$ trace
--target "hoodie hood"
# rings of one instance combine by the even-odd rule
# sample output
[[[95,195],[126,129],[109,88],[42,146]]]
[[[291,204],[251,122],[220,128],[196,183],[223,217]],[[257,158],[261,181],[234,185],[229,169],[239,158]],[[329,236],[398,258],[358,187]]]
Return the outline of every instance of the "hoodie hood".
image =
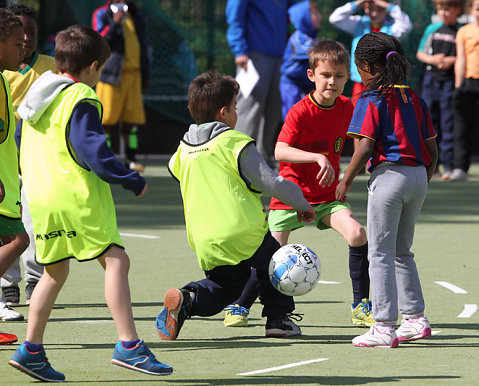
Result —
[[[215,121],[198,125],[196,124],[191,124],[188,130],[183,137],[183,141],[189,144],[194,145],[200,145],[207,142],[216,136],[227,130],[231,130],[231,128],[225,124],[220,122]]]
[[[288,11],[290,20],[296,29],[304,33],[313,38],[316,36],[316,32],[313,27],[311,20],[310,8],[310,1],[302,1],[290,7]]]
[[[51,71],[47,71],[40,76],[31,86],[25,98],[20,105],[17,111],[21,118],[33,125],[40,120],[43,114],[61,91],[67,87],[75,83],[75,81],[69,78],[55,74]]]

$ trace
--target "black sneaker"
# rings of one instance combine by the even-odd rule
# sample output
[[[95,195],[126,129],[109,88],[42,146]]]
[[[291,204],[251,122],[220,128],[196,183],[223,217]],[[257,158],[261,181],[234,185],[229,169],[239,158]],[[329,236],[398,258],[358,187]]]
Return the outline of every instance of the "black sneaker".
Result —
[[[301,330],[291,319],[298,321],[302,320],[301,314],[288,314],[281,316],[272,318],[270,317],[267,318],[266,326],[266,330],[265,337],[275,337],[279,338],[297,336],[301,336]]]
[[[9,306],[18,306],[19,304],[20,298],[20,294],[19,287],[17,286],[14,286],[10,287],[6,287],[2,288],[2,302],[8,305]]]
[[[26,305],[29,305],[30,303],[31,296],[35,287],[36,286],[38,282],[27,282],[25,290],[26,300]]]
[[[172,288],[166,292],[164,302],[164,307],[158,315],[156,319],[156,327],[159,335],[162,340],[174,340],[176,339],[185,320],[191,316],[192,302],[189,290]]]

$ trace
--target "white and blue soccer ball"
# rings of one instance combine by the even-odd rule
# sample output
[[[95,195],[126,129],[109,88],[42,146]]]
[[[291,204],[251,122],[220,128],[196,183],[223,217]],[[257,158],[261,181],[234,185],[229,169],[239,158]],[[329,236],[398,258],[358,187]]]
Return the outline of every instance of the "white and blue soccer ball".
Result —
[[[319,281],[321,269],[320,261],[316,254],[308,247],[301,244],[288,244],[277,250],[272,256],[269,267],[269,274],[272,285],[280,292],[289,296],[298,296],[303,295],[311,291]]]

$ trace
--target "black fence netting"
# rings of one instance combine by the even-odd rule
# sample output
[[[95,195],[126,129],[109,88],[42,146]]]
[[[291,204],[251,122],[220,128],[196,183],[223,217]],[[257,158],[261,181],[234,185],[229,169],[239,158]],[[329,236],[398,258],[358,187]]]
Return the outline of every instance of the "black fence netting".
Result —
[[[152,60],[150,90],[144,97],[146,104],[160,114],[177,121],[185,123],[191,120],[187,110],[187,88],[192,79],[199,73],[212,68],[231,75],[235,73],[234,60],[226,40],[225,0],[137,0],[146,22],[149,47]],[[40,16],[39,22],[40,42],[45,51],[51,50],[51,45],[54,34],[59,30],[75,23],[91,25],[92,14],[96,8],[105,4],[105,0],[69,0],[65,1],[53,0],[41,0],[39,12]],[[411,84],[416,87],[423,68],[414,57],[424,29],[430,23],[434,8],[432,1],[426,0],[402,0],[400,4],[402,9],[407,12],[414,24],[414,28],[402,42],[413,67]],[[334,8],[345,3],[337,0],[316,0],[323,17],[323,25],[318,36],[342,41],[349,48],[352,38],[329,24],[328,17]],[[350,93],[350,88],[346,88],[345,94]]]

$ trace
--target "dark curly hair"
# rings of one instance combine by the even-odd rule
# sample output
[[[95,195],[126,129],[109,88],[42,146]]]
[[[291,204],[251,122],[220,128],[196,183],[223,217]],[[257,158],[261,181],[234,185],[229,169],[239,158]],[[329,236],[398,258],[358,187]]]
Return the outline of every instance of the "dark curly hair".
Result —
[[[4,8],[0,8],[0,40],[3,41],[7,39],[11,35],[13,30],[18,27],[24,28],[20,18],[10,11]]]
[[[363,36],[359,41],[356,48],[354,56],[356,65],[361,68],[367,65],[372,75],[376,75],[374,79],[367,85],[366,90],[379,90],[379,95],[386,93],[396,85],[405,83],[409,80],[410,72],[410,65],[405,57],[403,49],[398,39],[392,36],[382,32],[372,32]]]
[[[35,20],[36,20],[37,14],[36,10],[32,7],[24,4],[11,4],[6,8],[14,14],[18,16],[26,16],[30,17]]]

